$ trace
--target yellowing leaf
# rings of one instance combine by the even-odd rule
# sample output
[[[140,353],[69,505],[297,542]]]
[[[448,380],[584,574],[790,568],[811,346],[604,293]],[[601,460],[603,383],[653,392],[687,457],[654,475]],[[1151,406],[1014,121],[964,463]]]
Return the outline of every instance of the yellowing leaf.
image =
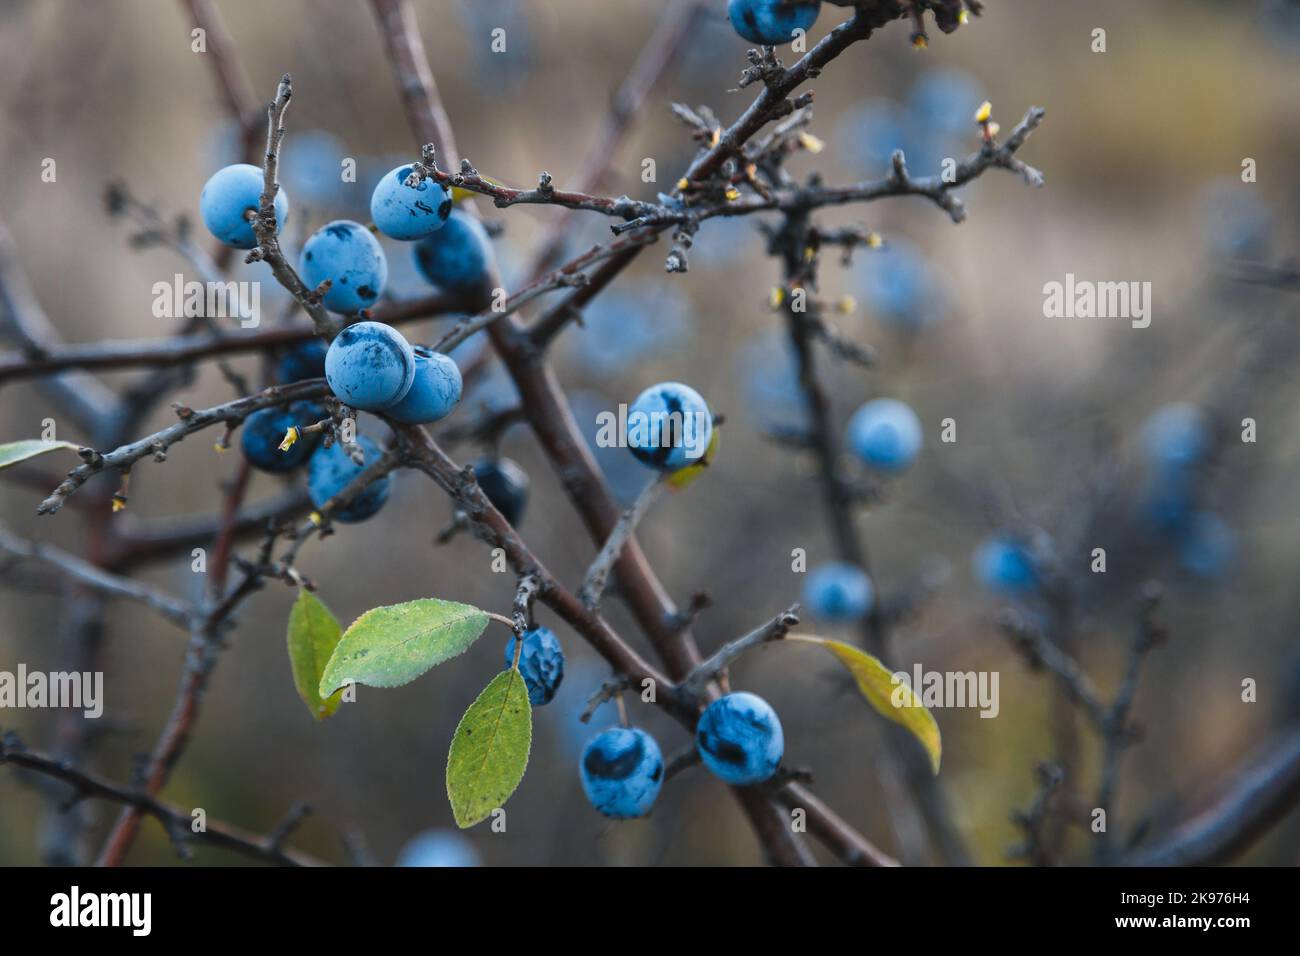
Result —
[[[65,441],[48,441],[35,439],[17,441],[0,445],[0,469],[2,469],[34,457],[59,449],[77,450],[79,446]]]
[[[314,718],[319,721],[332,715],[341,703],[342,689],[324,698],[318,693],[321,676],[341,637],[341,628],[334,616],[320,600],[304,588],[300,590],[290,613],[287,631],[287,643],[295,687]]]
[[[512,668],[499,673],[480,694],[461,719],[450,746],[446,776],[447,791],[457,826],[467,828],[482,821],[505,802],[518,786],[526,769],[531,745],[531,710],[526,684],[518,670]]]
[[[837,658],[853,675],[860,691],[874,709],[887,718],[903,726],[915,736],[928,753],[934,773],[938,774],[942,750],[940,732],[934,718],[918,697],[906,683],[894,681],[892,673],[875,657],[846,643],[822,638],[799,636],[798,640],[819,644]]]
[[[464,652],[486,629],[488,618],[483,611],[470,605],[436,599],[422,599],[397,605],[375,608],[360,616],[344,633],[325,667],[319,683],[319,694],[324,698],[349,682],[378,687],[394,687],[409,683],[432,667]]]

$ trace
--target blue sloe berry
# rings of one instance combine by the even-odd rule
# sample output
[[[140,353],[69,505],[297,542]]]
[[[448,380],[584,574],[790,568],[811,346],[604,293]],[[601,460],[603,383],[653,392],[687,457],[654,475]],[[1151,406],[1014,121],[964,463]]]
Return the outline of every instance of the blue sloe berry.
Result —
[[[251,249],[257,245],[257,240],[247,216],[248,212],[257,210],[264,184],[263,170],[253,165],[240,163],[227,166],[214,173],[204,186],[199,199],[200,213],[205,225],[215,238],[228,245],[243,249]],[[278,232],[288,218],[289,202],[285,189],[280,188],[275,196],[273,207]]]
[[[725,782],[736,785],[751,785],[770,779],[775,773],[783,757],[784,745],[783,730],[777,714],[765,700],[749,692],[735,692],[713,701],[700,716],[696,732],[697,748],[706,767]]]
[[[616,727],[606,730],[588,742],[580,759],[580,772],[583,789],[593,807],[606,816],[621,819],[640,817],[649,812],[661,788],[665,769],[661,751],[654,738],[641,729]]]
[[[414,352],[405,338],[391,326],[373,321],[363,321],[343,328],[330,344],[325,360],[325,375],[331,390],[339,399],[356,408],[373,411],[383,409],[402,400],[411,388],[414,381],[416,368]]]
[[[539,627],[525,632],[519,663],[519,670],[526,683],[530,702],[535,706],[541,706],[550,702],[557,692],[564,675],[565,658],[559,640],[549,628]],[[507,643],[504,654],[505,665],[508,669],[513,665],[516,648],[516,639],[513,635]]]
[[[388,270],[386,257],[378,241],[368,229],[352,220],[334,220],[315,232],[304,245],[299,262],[300,275],[309,289],[314,289],[328,279],[332,284],[321,300],[325,308],[340,314],[351,314],[371,307],[377,302],[385,287]]]

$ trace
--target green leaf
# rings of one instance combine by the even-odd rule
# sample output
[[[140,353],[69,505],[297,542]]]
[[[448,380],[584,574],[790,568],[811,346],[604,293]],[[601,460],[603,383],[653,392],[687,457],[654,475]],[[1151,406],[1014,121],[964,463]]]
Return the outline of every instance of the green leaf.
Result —
[[[450,748],[447,767],[447,790],[456,823],[463,829],[487,819],[493,810],[503,805],[521,781],[528,762],[532,729],[531,710],[525,681],[516,669],[502,671],[493,679],[464,714],[455,732]]]
[[[903,726],[914,735],[927,751],[935,774],[939,771],[942,747],[939,728],[933,716],[907,684],[894,682],[892,672],[875,657],[847,644],[829,639],[801,636],[800,640],[808,641],[819,644],[837,658],[853,675],[860,691],[874,709],[887,718]],[[899,698],[899,706],[894,705],[894,694]]]
[[[78,445],[64,441],[48,441],[36,439],[27,439],[0,445],[0,470],[7,467],[48,452],[60,449],[78,450]]]
[[[474,606],[435,599],[422,599],[397,605],[375,608],[361,615],[345,632],[325,667],[319,683],[319,694],[324,698],[349,682],[378,687],[394,687],[409,683],[435,665],[461,654],[481,635],[488,623],[488,615]]]
[[[287,644],[295,685],[300,696],[315,719],[321,720],[332,715],[341,703],[342,691],[323,697],[319,691],[322,673],[341,638],[341,629],[335,617],[326,606],[305,588],[300,590],[290,614],[287,632]]]

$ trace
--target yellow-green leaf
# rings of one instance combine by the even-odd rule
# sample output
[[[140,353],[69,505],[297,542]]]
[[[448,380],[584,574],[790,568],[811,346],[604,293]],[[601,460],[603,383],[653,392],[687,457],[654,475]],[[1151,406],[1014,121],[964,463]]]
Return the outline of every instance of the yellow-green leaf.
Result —
[[[287,632],[287,644],[295,685],[300,696],[315,719],[321,720],[332,715],[341,703],[342,690],[323,698],[319,691],[321,676],[341,637],[341,628],[333,614],[316,596],[304,588],[300,590],[290,614]]]
[[[7,467],[48,452],[60,449],[78,450],[78,445],[64,441],[48,441],[36,439],[27,439],[0,445],[0,470]]]
[[[480,694],[461,719],[450,746],[446,777],[447,792],[458,827],[466,828],[482,821],[505,802],[521,781],[527,765],[531,742],[531,711],[526,684],[519,672],[512,668],[499,673]]]
[[[361,615],[344,633],[325,668],[319,684],[319,694],[324,697],[350,682],[377,687],[394,687],[409,683],[432,667],[464,652],[484,632],[489,618],[482,610],[466,604],[435,599],[422,599],[397,605],[375,608]]]
[[[923,746],[929,755],[934,774],[939,772],[942,747],[939,728],[934,718],[918,697],[906,683],[894,681],[892,673],[875,657],[850,645],[829,639],[802,637],[799,639],[820,644],[840,661],[853,675],[860,691],[874,709],[889,719],[898,723],[912,733]],[[899,703],[894,704],[895,696]]]

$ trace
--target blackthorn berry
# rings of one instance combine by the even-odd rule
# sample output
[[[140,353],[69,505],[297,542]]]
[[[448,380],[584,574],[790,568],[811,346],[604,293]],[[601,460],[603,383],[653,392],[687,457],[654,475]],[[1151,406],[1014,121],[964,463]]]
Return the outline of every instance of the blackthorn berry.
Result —
[[[441,289],[451,292],[477,291],[482,289],[487,279],[493,255],[489,237],[479,221],[460,210],[453,210],[443,228],[421,240],[414,248],[416,266],[425,280]]]
[[[705,400],[692,388],[679,382],[664,382],[647,388],[634,401],[627,415],[627,444],[633,455],[644,464],[662,471],[676,470],[697,461],[707,451],[713,430],[712,415]]]
[[[855,565],[842,562],[828,562],[815,567],[808,572],[802,591],[803,603],[816,616],[830,620],[848,620],[861,618],[869,612],[873,603],[874,595],[871,580],[863,570]]]
[[[392,170],[380,179],[373,192],[370,203],[371,217],[379,231],[389,238],[408,241],[421,239],[440,229],[446,222],[452,210],[452,199],[445,187],[427,178],[415,186],[407,186],[406,181],[413,169],[407,165]]]
[[[704,763],[715,775],[731,785],[748,785],[762,782],[774,776],[783,756],[784,746],[783,730],[778,716],[768,703],[756,695],[746,692],[737,692],[722,697],[712,702],[699,717],[696,733],[697,748]]]
[[[584,792],[594,808],[608,817],[627,819],[643,816],[650,810],[662,786],[664,767],[661,751],[655,739],[641,729],[615,727],[602,732],[587,744],[580,760],[580,773]]]
[[[402,400],[411,388],[414,381],[416,368],[414,350],[399,332],[387,324],[371,321],[363,321],[343,328],[330,344],[325,360],[325,373],[329,386],[336,396],[347,404],[359,409],[374,411],[383,409]]]
[[[277,365],[277,379],[281,384],[316,378],[325,377],[325,363],[328,345],[321,339],[314,338],[287,350],[281,357]]]
[[[449,415],[459,403],[462,393],[462,376],[456,362],[446,354],[438,353],[424,346],[413,346],[415,374],[412,385],[402,399],[384,409],[385,413],[398,421],[412,424],[433,423]]]
[[[250,164],[234,164],[218,170],[205,184],[199,199],[200,214],[206,226],[215,238],[228,245],[243,249],[251,249],[257,245],[257,239],[246,214],[257,210],[264,184],[263,170]],[[285,190],[281,187],[275,196],[273,207],[278,232],[285,222],[289,211],[289,201]]]
[[[382,293],[387,280],[388,267],[385,255],[378,241],[364,226],[349,220],[334,220],[315,232],[304,245],[299,262],[299,272],[306,285],[313,290],[327,279],[333,283],[321,300],[326,309],[341,314],[351,314],[373,306]]]
[[[974,566],[977,577],[992,592],[1013,597],[1023,596],[1034,592],[1040,586],[1040,577],[1036,561],[1030,547],[1017,538],[1009,535],[1000,534],[986,538],[977,548],[974,555]]]
[[[820,11],[820,0],[743,0],[728,0],[727,13],[733,27],[739,35],[753,43],[774,46],[791,42],[796,29],[807,31],[817,19]]]
[[[519,663],[519,670],[526,683],[530,702],[535,706],[545,705],[553,699],[563,678],[565,660],[560,641],[549,628],[539,627],[525,633]],[[504,654],[505,665],[508,669],[513,665],[516,648],[516,639],[513,635],[507,643]]]
[[[1235,532],[1220,516],[1212,512],[1200,511],[1191,516],[1185,530],[1180,534],[1178,544],[1178,559],[1182,567],[1197,577],[1208,580],[1222,577],[1229,568],[1236,554],[1237,545]]]
[[[882,398],[867,402],[856,411],[848,425],[848,441],[851,448],[866,464],[879,471],[889,473],[899,473],[911,466],[920,451],[922,443],[922,428],[919,420],[910,407],[896,399]]]
[[[462,835],[453,831],[441,829],[430,829],[415,835],[402,847],[395,865],[399,867],[438,867],[443,868],[478,867],[480,863],[479,856],[473,845]]]
[[[245,457],[254,468],[271,473],[283,473],[305,464],[320,442],[319,434],[302,435],[285,451],[278,450],[290,427],[303,428],[327,417],[324,408],[312,402],[296,402],[285,408],[264,408],[253,413],[245,420],[241,435],[241,448]]]
[[[320,447],[311,456],[308,467],[308,485],[309,495],[315,507],[320,508],[346,488],[348,484],[381,456],[380,448],[369,438],[358,436],[356,440],[365,455],[365,465],[361,466],[354,463],[340,442],[335,442],[329,447]],[[334,519],[344,523],[358,522],[373,516],[385,503],[390,492],[391,475],[385,475],[372,483],[350,504],[334,513]]]
[[[1164,406],[1152,413],[1142,428],[1142,443],[1152,462],[1160,469],[1176,470],[1191,467],[1201,462],[1209,452],[1211,442],[1210,429],[1203,413],[1195,405],[1180,402]]]
[[[530,480],[526,472],[513,460],[506,458],[482,459],[472,464],[477,482],[484,494],[511,526],[517,526],[523,517],[528,498]]]

